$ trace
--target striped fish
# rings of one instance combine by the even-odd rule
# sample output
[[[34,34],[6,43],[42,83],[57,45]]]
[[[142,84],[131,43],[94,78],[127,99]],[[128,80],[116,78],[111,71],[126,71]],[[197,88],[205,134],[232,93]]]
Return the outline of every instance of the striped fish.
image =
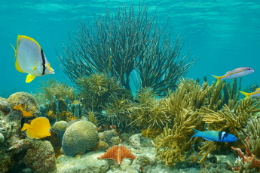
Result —
[[[43,76],[47,74],[54,74],[54,71],[47,59],[42,49],[38,43],[38,42],[34,40],[34,39],[27,36],[22,35],[18,35],[17,42],[17,49],[16,51],[13,45],[11,45],[15,51],[15,55],[16,59],[15,66],[18,71],[22,73],[28,73],[27,77],[26,78],[26,83],[30,83],[33,80],[38,76]]]
[[[194,129],[192,129],[196,132],[195,133],[192,137],[201,137],[208,141],[226,142],[233,142],[237,141],[237,138],[233,135],[229,133],[222,131],[201,131]]]
[[[244,98],[246,99],[250,97],[256,97],[260,96],[260,88],[257,88],[256,91],[252,92],[253,93],[248,93],[241,91],[240,92],[247,97]]]
[[[217,80],[216,86],[217,85],[219,85],[217,84],[221,81],[219,80],[230,79],[231,79],[240,77],[245,76],[254,72],[254,70],[252,68],[248,67],[240,67],[242,68],[238,68],[228,72],[226,74],[222,76],[217,76],[213,75],[213,78],[214,76]]]

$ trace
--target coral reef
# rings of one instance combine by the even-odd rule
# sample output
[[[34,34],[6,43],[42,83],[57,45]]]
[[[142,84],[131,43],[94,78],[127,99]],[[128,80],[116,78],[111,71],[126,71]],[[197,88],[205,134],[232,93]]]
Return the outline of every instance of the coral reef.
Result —
[[[248,123],[247,127],[247,131],[246,134],[248,135],[246,143],[244,143],[246,147],[249,151],[249,153],[253,153],[257,158],[260,158],[260,125],[260,119],[253,119]]]
[[[11,108],[12,109],[17,110],[21,112],[21,116],[28,117],[36,117],[38,116],[40,112],[39,111],[39,107],[33,96],[27,93],[23,92],[18,92],[13,94],[7,99],[8,103]]]
[[[70,38],[71,45],[64,46],[63,55],[58,57],[63,71],[69,77],[71,81],[78,84],[77,79],[82,76],[90,76],[95,73],[106,73],[117,79],[126,89],[130,90],[131,75],[134,71],[140,82],[141,87],[154,87],[156,94],[165,94],[168,88],[174,88],[177,80],[186,75],[189,69],[195,64],[196,60],[189,56],[189,52],[184,56],[181,57],[180,54],[183,44],[178,36],[174,42],[171,38],[171,32],[167,33],[163,33],[164,30],[158,29],[156,11],[152,18],[148,17],[148,7],[144,5],[139,6],[139,11],[135,14],[135,8],[132,4],[128,10],[124,7],[113,14],[107,9],[104,17],[95,17],[93,25],[86,26],[85,23],[81,23],[78,34],[75,34],[75,40]]]
[[[167,124],[164,129],[163,133],[156,138],[152,143],[154,146],[156,150],[156,156],[160,156],[158,157],[164,162],[166,166],[172,165],[176,165],[176,163],[185,161],[187,151],[193,151],[192,146],[196,140],[192,139],[191,137],[193,133],[191,128],[198,128],[201,123],[201,119],[196,112],[190,111],[192,110],[183,109],[180,113],[174,120],[175,125],[174,125],[172,129],[169,129]]]
[[[63,120],[68,122],[74,119],[81,118],[84,111],[84,108],[80,101],[74,100],[71,104],[71,102],[66,95],[65,100],[63,99],[59,99],[59,100],[54,96],[52,101],[48,101],[40,106],[41,110],[41,114],[42,116],[46,116],[51,120],[59,121]]]
[[[104,109],[103,114],[104,118],[109,124],[116,125],[119,130],[120,128],[120,131],[124,131],[125,132],[129,131],[129,125],[131,121],[130,117],[132,113],[133,107],[133,106],[132,102],[128,99],[118,99],[112,102],[113,103],[106,104],[106,106]]]
[[[52,129],[54,132],[58,137],[62,138],[63,134],[64,134],[68,124],[66,121],[57,121],[59,122],[55,122],[55,123],[52,127]]]
[[[50,79],[44,80],[40,82],[41,84],[39,91],[34,96],[38,103],[43,105],[46,100],[52,100],[54,96],[58,99],[57,100],[65,99],[67,96],[70,100],[74,100],[77,98],[76,89],[70,86],[65,83],[60,82],[53,78],[54,79]]]
[[[130,117],[132,122],[129,124],[140,128],[141,127],[145,129],[155,128],[159,128],[162,129],[167,123],[171,122],[170,118],[166,113],[167,110],[161,100],[154,98],[157,96],[153,91],[151,88],[143,88],[137,93],[136,98],[136,99],[139,103],[140,104],[135,104],[131,106],[131,107],[127,109],[132,113],[128,116]]]
[[[84,98],[83,102],[87,110],[95,111],[96,112],[101,112],[104,106],[118,99],[127,98],[130,96],[130,92],[125,89],[114,79],[104,74],[93,74],[92,76],[79,78],[77,81],[77,84],[79,88],[81,97]]]
[[[3,134],[1,132],[0,134],[0,144],[4,142],[5,138]]]
[[[45,141],[29,139],[24,139],[22,140],[16,140],[9,149],[11,151],[15,153],[18,153],[25,149],[27,149],[24,158],[25,163],[33,172],[38,173],[42,173],[54,171],[56,166],[55,155],[54,150],[50,142],[49,141]]]
[[[92,123],[91,122],[82,120],[74,123],[68,127],[63,136],[62,143],[62,148],[63,150],[67,155],[74,156],[79,153],[79,154],[83,154],[88,150],[89,150],[98,144],[98,132],[96,126]]]
[[[10,112],[10,107],[8,103],[7,99],[3,98],[0,97],[0,110],[4,113],[6,114]]]
[[[246,141],[246,155],[242,152],[240,148],[238,148],[230,147],[234,150],[238,152],[240,158],[237,158],[236,162],[235,162],[233,170],[242,172],[243,171],[245,172],[253,168],[260,168],[260,159],[255,156],[250,150],[251,146],[251,143],[250,138],[247,138]]]
[[[103,132],[98,133],[99,141],[99,143],[102,141],[106,143],[110,146],[113,146],[112,141],[111,139],[118,136],[117,135],[117,134],[115,130],[114,129],[112,130],[107,130]]]

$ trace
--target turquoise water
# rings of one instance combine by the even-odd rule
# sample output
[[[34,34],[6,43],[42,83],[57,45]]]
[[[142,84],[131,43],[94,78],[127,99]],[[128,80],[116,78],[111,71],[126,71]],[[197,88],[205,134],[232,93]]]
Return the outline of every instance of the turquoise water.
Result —
[[[61,81],[66,81],[65,76],[58,67],[54,45],[57,49],[59,54],[62,55],[62,47],[68,36],[68,31],[77,31],[79,21],[93,21],[94,14],[103,15],[107,6],[111,12],[116,11],[117,7],[126,4],[128,7],[132,2],[136,7],[140,1],[105,1],[101,0],[93,1],[73,1],[69,0],[61,1],[56,0],[52,1],[41,0],[35,1],[7,1],[1,0],[0,7],[0,20],[1,42],[0,40],[1,60],[0,66],[1,72],[0,79],[1,83],[0,88],[1,92],[7,94],[19,91],[33,92],[37,90],[40,81],[49,78],[55,78]],[[228,71],[238,67],[251,67],[256,71],[252,74],[243,78],[243,86],[257,82],[260,71],[258,68],[260,60],[259,57],[260,39],[259,35],[260,21],[260,2],[257,0],[252,1],[244,0],[208,1],[204,0],[155,0],[151,1],[145,1],[149,7],[149,11],[151,15],[157,8],[158,22],[163,27],[166,23],[168,15],[169,17],[167,30],[172,26],[172,36],[174,40],[179,33],[182,39],[187,38],[182,53],[185,54],[190,47],[192,57],[201,58],[195,66],[190,71],[187,76],[195,79],[202,78],[206,75],[211,82],[215,79],[210,75],[222,75]],[[19,73],[14,66],[14,52],[9,43],[16,45],[17,34],[30,36],[39,42],[44,51],[47,58],[55,70],[55,75],[49,75],[37,78],[32,82],[28,84],[25,83],[26,74]]]
[[[111,13],[116,12],[118,8],[124,6],[128,9],[132,3],[138,11],[139,0],[114,1],[110,0],[81,1],[69,0],[49,0],[12,1],[0,0],[0,61],[0,172],[16,173],[21,172],[31,172],[42,169],[53,170],[57,168],[54,172],[92,172],[117,172],[122,170],[140,172],[188,172],[226,172],[244,167],[237,166],[235,160],[242,161],[238,156],[236,146],[244,151],[245,147],[241,142],[247,138],[247,147],[255,145],[259,135],[260,112],[259,105],[259,98],[254,100],[245,100],[234,106],[232,100],[236,101],[236,91],[227,91],[232,87],[224,87],[222,96],[217,99],[215,94],[219,93],[213,86],[202,88],[195,81],[183,80],[176,93],[158,100],[149,89],[144,90],[134,99],[117,83],[107,80],[109,87],[95,85],[94,89],[85,83],[80,85],[83,89],[80,95],[67,91],[56,94],[59,83],[52,87],[55,94],[49,94],[52,101],[46,101],[48,93],[35,97],[38,103],[34,102],[33,96],[26,93],[34,93],[39,90],[42,81],[53,78],[68,84],[73,85],[61,69],[57,55],[63,56],[63,46],[70,43],[68,33],[78,32],[80,22],[94,22],[94,16],[104,16],[107,9]],[[171,30],[171,34],[173,41],[180,35],[181,40],[186,41],[180,55],[186,55],[189,50],[192,57],[199,60],[188,72],[187,77],[195,79],[200,78],[201,84],[205,75],[209,82],[216,81],[211,75],[222,76],[228,71],[241,67],[250,67],[254,69],[254,73],[243,77],[242,88],[259,82],[260,46],[260,0],[147,0],[148,15],[152,16],[156,11],[158,26],[165,27],[165,33]],[[30,83],[25,83],[27,74],[18,72],[15,68],[14,51],[10,44],[16,46],[17,35],[25,35],[35,39],[39,43],[56,74],[38,77]],[[155,146],[160,146],[160,138],[164,127],[169,128],[176,137],[171,139],[176,148],[167,156],[171,157],[175,153],[188,156],[182,161],[173,160],[178,164],[169,163],[170,166],[162,162],[163,158],[156,158]],[[107,156],[102,156],[109,147],[116,147],[115,153],[121,153],[122,145],[129,148],[134,155],[129,159],[135,159],[129,167],[131,161],[127,160],[119,167],[115,161],[108,162],[102,159],[112,159]],[[237,143],[206,143],[204,139],[189,140],[193,132],[187,128],[194,128],[201,131],[214,130],[215,137],[204,136],[206,140],[212,140],[220,142],[229,142],[224,140],[229,135],[230,142],[239,139]],[[187,163],[201,151],[200,147],[209,144],[210,152],[202,163],[197,163],[201,158],[196,158],[194,163]],[[30,130],[21,133],[21,127],[26,127],[25,123],[31,124],[35,131],[46,131],[42,136],[31,135],[32,139],[27,138]],[[46,125],[44,129],[32,124],[33,119]],[[161,151],[170,148],[171,142],[166,141],[164,147],[159,147]],[[251,150],[245,157],[253,157],[255,151]],[[51,122],[45,120],[36,118],[43,116],[48,118]],[[93,123],[86,125],[86,119]],[[109,94],[102,92],[108,88]],[[63,137],[65,132],[70,139]],[[85,151],[78,151],[82,146]],[[259,153],[255,161],[259,161]],[[81,138],[84,133],[89,135]],[[87,153],[85,145],[89,147]],[[131,88],[135,95],[136,90]],[[157,144],[152,144],[152,139]],[[9,97],[8,100],[1,97]],[[186,133],[183,137],[180,133]],[[230,149],[231,145],[235,148]]]

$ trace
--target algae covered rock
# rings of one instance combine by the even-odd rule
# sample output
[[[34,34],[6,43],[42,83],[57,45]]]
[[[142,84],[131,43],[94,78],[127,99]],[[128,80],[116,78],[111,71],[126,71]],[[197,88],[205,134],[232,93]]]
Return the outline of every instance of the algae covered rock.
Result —
[[[33,148],[28,149],[24,158],[24,160],[27,166],[35,173],[44,173],[53,171],[56,167],[55,155],[54,150],[50,142],[48,141],[34,140],[35,143],[34,144]]]
[[[17,92],[13,94],[7,99],[8,103],[11,108],[12,109],[16,110],[20,110],[24,116],[24,113],[33,113],[29,116],[38,116],[40,112],[39,111],[39,107],[33,96],[31,94],[24,92]]]
[[[3,98],[0,97],[0,111],[7,112],[11,111],[10,110],[10,105],[9,107],[7,99]]]
[[[3,143],[5,139],[2,133],[0,133],[0,143]]]
[[[53,126],[52,129],[57,136],[61,138],[65,132],[66,129],[68,124],[66,121],[60,121],[56,122]]]
[[[84,154],[87,150],[89,150],[98,144],[98,132],[96,126],[92,123],[88,121],[79,121],[72,124],[72,125],[68,127],[63,136],[62,144],[62,148],[63,150],[67,155],[74,156],[78,153],[80,154]]]

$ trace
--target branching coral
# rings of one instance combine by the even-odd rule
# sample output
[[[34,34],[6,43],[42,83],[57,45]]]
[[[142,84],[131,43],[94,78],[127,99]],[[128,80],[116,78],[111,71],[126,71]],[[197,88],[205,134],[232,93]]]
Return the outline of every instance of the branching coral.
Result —
[[[63,56],[58,56],[62,69],[72,82],[77,83],[77,78],[84,76],[89,76],[95,73],[107,73],[118,80],[126,89],[130,90],[131,75],[135,74],[140,80],[141,87],[150,87],[154,88],[157,94],[165,94],[168,88],[174,88],[178,79],[186,75],[189,69],[195,64],[196,60],[190,57],[188,51],[187,55],[182,57],[180,54],[183,44],[178,36],[175,42],[171,38],[171,32],[164,33],[164,29],[160,29],[157,24],[156,12],[150,18],[148,12],[148,7],[143,5],[139,6],[137,13],[135,13],[135,8],[132,4],[128,11],[125,5],[122,9],[118,8],[117,12],[113,14],[107,9],[104,16],[96,17],[92,25],[89,21],[87,27],[84,22],[80,24],[79,32],[74,35],[75,39],[70,39],[71,45],[66,45],[63,49]]]
[[[161,100],[155,98],[156,96],[153,91],[149,88],[142,88],[137,94],[136,99],[139,103],[140,104],[136,104],[131,107],[131,112],[130,117],[132,120],[131,125],[139,127],[142,127],[146,129],[153,128],[158,128],[162,129],[164,128],[166,124],[170,122],[170,118],[166,114],[166,109],[164,105],[162,104]]]
[[[240,159],[237,159],[235,163],[236,170],[237,169],[241,171],[244,169],[249,170],[253,168],[260,168],[260,159],[258,159],[252,152],[251,153],[249,149],[251,146],[250,140],[248,137],[246,140],[246,155],[242,152],[240,148],[237,148],[231,147],[232,149],[238,152]]]
[[[253,119],[248,123],[247,128],[248,140],[247,138],[246,143],[244,143],[248,150],[251,155],[253,153],[256,157],[260,158],[260,120],[258,119]]]
[[[122,87],[118,82],[104,74],[93,74],[92,76],[79,78],[77,81],[80,90],[81,96],[83,99],[84,97],[83,104],[84,102],[86,108],[93,111],[100,112],[105,106],[105,104],[111,103],[115,100],[124,98],[128,98],[130,94],[127,90]]]
[[[46,101],[46,99],[48,100],[52,100],[54,96],[58,99],[57,100],[65,99],[67,97],[71,100],[75,100],[77,96],[75,88],[74,88],[70,86],[65,83],[60,82],[55,79],[49,79],[41,82],[41,86],[39,92],[34,96],[36,99],[38,103],[42,103]]]
[[[201,126],[201,120],[199,116],[197,116],[197,113],[190,110],[184,109],[183,109],[179,115],[174,119],[174,125],[172,129],[169,129],[167,124],[164,129],[163,133],[160,135],[152,142],[156,150],[156,156],[157,156],[164,161],[165,165],[175,165],[180,161],[184,161],[186,157],[185,152],[188,151],[192,150],[192,146],[194,143],[196,139],[191,138],[192,134],[192,129],[190,128],[197,128],[200,124]]]
[[[131,101],[127,99],[118,99],[113,102],[105,105],[107,106],[104,108],[105,118],[107,122],[113,125],[115,125],[125,131],[126,130],[130,128],[125,126],[129,125],[131,119],[130,119],[132,107],[131,108],[132,104]]]

